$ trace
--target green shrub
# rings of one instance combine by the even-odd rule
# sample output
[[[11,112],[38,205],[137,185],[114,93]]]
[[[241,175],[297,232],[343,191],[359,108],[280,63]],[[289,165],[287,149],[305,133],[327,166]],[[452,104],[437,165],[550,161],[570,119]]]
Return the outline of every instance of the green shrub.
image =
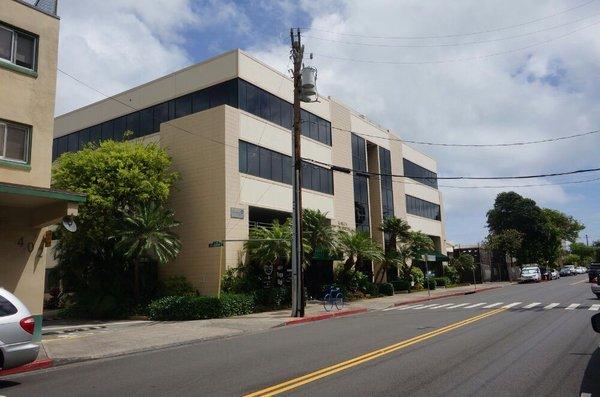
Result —
[[[412,265],[411,269],[411,273],[414,283],[423,285],[424,281],[424,275],[422,271],[417,267]]]
[[[411,283],[407,280],[396,280],[391,282],[392,286],[393,285],[395,293],[396,292],[401,291],[405,291],[410,290]]]
[[[259,306],[266,308],[279,308],[291,305],[291,288],[279,287],[274,287],[272,288],[265,288],[259,289],[253,292],[255,302]]]
[[[191,283],[188,282],[184,276],[172,276],[166,277],[163,281],[163,287],[162,296],[179,296],[198,295],[196,290]]]
[[[376,297],[380,295],[380,290],[378,285],[370,282],[367,282],[364,287],[364,289],[362,292],[372,297]]]
[[[392,284],[390,283],[383,283],[379,285],[379,293],[386,296],[390,296],[394,295],[394,288]]]
[[[424,287],[425,289],[429,288],[431,290],[435,290],[436,288],[436,282],[434,278],[433,277],[429,277],[424,280]]]
[[[438,277],[434,278],[437,287],[438,286],[448,286],[452,284],[450,278],[446,277]]]
[[[359,292],[368,293],[369,284],[370,282],[367,276],[362,273],[363,272],[351,270],[346,272],[341,265],[335,269],[334,274],[334,278],[336,285],[340,287],[344,295],[348,295],[350,293],[355,293]]]
[[[254,300],[252,296],[243,294],[222,294],[219,298],[215,297],[201,296],[170,296],[161,298],[152,302],[148,305],[147,312],[150,319],[162,321],[176,321],[206,319],[248,314],[254,310]]]

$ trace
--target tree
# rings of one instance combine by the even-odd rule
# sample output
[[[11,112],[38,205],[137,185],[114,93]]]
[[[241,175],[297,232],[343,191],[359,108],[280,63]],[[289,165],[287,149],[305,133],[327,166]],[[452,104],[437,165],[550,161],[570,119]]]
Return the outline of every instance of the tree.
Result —
[[[570,245],[570,253],[579,257],[579,261],[577,263],[582,266],[588,265],[594,258],[595,252],[595,248],[592,246],[588,246],[583,243],[575,242]]]
[[[332,253],[336,247],[336,239],[337,235],[325,213],[324,213],[319,210],[307,209],[303,209],[302,217],[303,223],[303,237],[305,241],[305,254],[308,262],[311,262],[314,257],[316,249],[321,249]]]
[[[543,213],[550,224],[557,230],[560,240],[565,240],[572,243],[576,241],[579,236],[579,232],[585,228],[585,225],[584,225],[572,217],[554,209],[543,208]]]
[[[389,268],[397,268],[403,263],[403,259],[401,253],[398,249],[398,246],[407,243],[410,239],[410,227],[407,222],[394,216],[389,217],[385,217],[378,229],[386,234],[388,243],[385,249],[385,255],[377,274],[375,280],[381,279],[382,281],[385,275],[389,274]]]
[[[128,304],[132,301],[131,284],[132,272],[130,272],[131,259],[126,258],[123,253],[115,249],[116,240],[110,238],[123,222],[123,209],[136,207],[152,201],[164,206],[169,196],[172,184],[177,180],[178,174],[171,169],[171,158],[158,145],[116,141],[103,141],[99,146],[89,145],[80,151],[61,155],[54,165],[52,171],[53,187],[87,194],[87,202],[79,206],[77,221],[78,229],[76,233],[58,232],[59,243],[57,247],[58,271],[66,288],[73,293],[75,304],[74,313],[80,310],[83,315],[95,317],[116,317],[128,315]]]
[[[134,266],[134,290],[136,302],[140,304],[140,264],[145,261],[156,261],[159,265],[164,265],[176,258],[181,250],[181,243],[179,237],[171,230],[180,224],[174,217],[173,211],[163,208],[159,203],[152,202],[135,205],[132,209],[122,210],[122,223],[113,236],[117,241],[115,248],[122,253],[124,257],[131,260]]]
[[[270,227],[258,226],[250,229],[249,240],[244,243],[244,251],[248,254],[250,261],[263,265],[271,265],[276,269],[280,266],[284,267],[290,262],[292,246],[292,230],[291,219],[287,219],[285,223],[280,224],[278,220],[273,221]]]
[[[349,272],[358,263],[364,260],[367,261],[382,261],[384,256],[383,251],[379,245],[366,233],[358,231],[353,231],[341,230],[339,231],[338,244],[338,249],[346,258],[343,267],[344,271]]]
[[[485,245],[492,250],[498,250],[503,252],[509,256],[511,267],[513,262],[513,258],[522,246],[523,242],[523,234],[517,230],[513,229],[508,229],[495,233],[490,233],[486,239]],[[511,271],[508,272],[509,282],[511,279]]]
[[[458,257],[451,260],[450,265],[456,269],[459,273],[463,273],[471,271],[475,268],[475,262],[474,257],[470,255],[465,253],[461,253]]]

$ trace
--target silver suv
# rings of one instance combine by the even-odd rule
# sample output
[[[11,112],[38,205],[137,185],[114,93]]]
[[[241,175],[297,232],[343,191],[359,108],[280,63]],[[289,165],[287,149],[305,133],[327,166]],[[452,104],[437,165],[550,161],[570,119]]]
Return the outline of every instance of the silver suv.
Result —
[[[29,311],[21,301],[12,294],[4,289],[0,287],[0,369],[8,369],[23,365],[32,362],[37,358],[39,349],[39,344],[32,342],[35,325],[35,321]]]

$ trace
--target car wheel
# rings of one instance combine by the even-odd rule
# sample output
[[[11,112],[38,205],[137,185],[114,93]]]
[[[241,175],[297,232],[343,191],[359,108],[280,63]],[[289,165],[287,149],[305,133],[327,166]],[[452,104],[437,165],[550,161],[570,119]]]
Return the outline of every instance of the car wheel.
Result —
[[[600,294],[594,294],[596,295],[599,300],[600,298]]]

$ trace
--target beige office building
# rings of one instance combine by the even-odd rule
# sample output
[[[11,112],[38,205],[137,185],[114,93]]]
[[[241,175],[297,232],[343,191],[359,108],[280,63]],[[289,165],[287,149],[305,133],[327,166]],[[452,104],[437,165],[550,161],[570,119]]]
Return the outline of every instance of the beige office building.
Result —
[[[59,19],[56,14],[56,0],[41,0],[28,2],[17,0],[2,0],[0,4],[0,105],[0,286],[13,293],[23,301],[36,318],[36,337],[39,339],[43,304],[47,246],[51,243],[51,229],[66,215],[76,215],[78,203],[85,201],[85,197],[81,195],[50,189],[54,109],[56,84]]]
[[[132,130],[137,138],[158,143],[171,154],[175,170],[181,173],[181,179],[173,190],[170,203],[182,225],[179,230],[183,245],[182,253],[175,262],[161,269],[166,274],[184,275],[204,294],[215,294],[219,287],[219,275],[227,268],[236,266],[243,260],[240,241],[226,242],[221,258],[220,249],[209,248],[209,243],[216,240],[243,240],[248,238],[250,226],[288,217],[292,209],[291,166],[291,141],[293,85],[291,79],[242,51],[234,50],[93,104],[55,118],[53,157],[68,151],[76,151],[88,142],[97,142],[106,139],[122,139],[124,130]],[[394,215],[406,219],[413,229],[421,231],[432,237],[438,250],[445,254],[445,242],[441,196],[437,188],[435,160],[405,144],[394,134],[331,97],[321,97],[318,103],[302,103],[302,157],[316,162],[306,161],[303,171],[303,206],[324,211],[334,224],[368,232],[382,244],[385,237],[377,229],[385,215]],[[414,175],[417,180],[332,172],[328,164],[376,173]]]

